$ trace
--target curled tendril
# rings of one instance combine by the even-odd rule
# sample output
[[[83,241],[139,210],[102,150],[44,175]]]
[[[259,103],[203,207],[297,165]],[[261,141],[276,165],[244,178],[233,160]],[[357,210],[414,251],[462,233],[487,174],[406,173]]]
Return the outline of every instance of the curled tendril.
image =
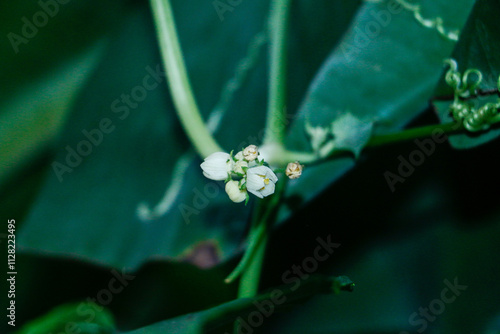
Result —
[[[463,123],[465,128],[471,132],[475,132],[483,130],[487,130],[490,126],[489,121],[492,117],[496,115],[499,107],[499,103],[493,103],[489,102],[491,103],[487,103],[476,111],[474,111],[470,114],[465,117]]]
[[[500,99],[495,103],[489,102],[478,108],[475,105],[472,101],[468,101],[467,98],[474,97],[478,94],[478,89],[483,80],[483,73],[477,69],[472,68],[465,71],[463,75],[458,71],[458,63],[453,59],[447,59],[444,63],[450,67],[445,75],[445,81],[454,91],[454,99],[449,108],[451,115],[455,121],[463,123],[466,130],[473,132],[488,130],[490,120],[497,115],[500,107]],[[497,87],[500,91],[500,76],[497,82]]]
[[[471,114],[471,113],[473,106],[470,104],[466,102],[460,101],[456,102],[455,102],[450,106],[450,110],[454,120],[458,122],[463,120],[466,117]]]
[[[461,84],[461,79],[460,72],[458,72],[458,67],[457,62],[453,59],[446,59],[444,62],[450,67],[446,73],[445,78],[446,83],[455,90],[457,90]]]
[[[465,96],[474,95],[476,92],[483,79],[483,76],[481,72],[477,69],[467,69],[464,73],[463,77],[462,78],[463,85],[463,89],[460,93],[460,96],[465,97]],[[475,75],[478,78],[474,81],[469,79],[471,74]]]
[[[444,62],[450,67],[445,76],[445,80],[448,85],[454,89],[456,95],[463,97],[467,97],[476,93],[477,89],[483,80],[483,76],[481,72],[477,69],[467,69],[462,76],[457,69],[458,67],[456,61],[451,59],[449,59]],[[470,77],[475,76],[476,78],[475,80]]]
[[[457,60],[451,59],[453,58],[449,58],[444,60],[444,63],[450,67],[450,70],[455,72],[458,71],[458,65],[456,61]]]

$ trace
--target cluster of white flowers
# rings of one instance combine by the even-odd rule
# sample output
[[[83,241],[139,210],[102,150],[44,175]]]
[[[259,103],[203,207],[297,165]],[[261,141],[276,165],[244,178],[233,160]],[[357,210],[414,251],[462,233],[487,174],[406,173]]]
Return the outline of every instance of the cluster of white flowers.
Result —
[[[234,202],[239,203],[249,199],[248,191],[259,198],[267,197],[275,192],[275,184],[278,180],[276,174],[265,164],[264,160],[259,160],[258,146],[250,145],[248,147],[234,155],[223,152],[216,152],[207,157],[201,165],[204,176],[210,179],[220,181],[224,180],[226,183],[225,190],[229,197]],[[296,178],[300,176],[303,166],[297,163],[289,163],[286,174],[291,178]]]

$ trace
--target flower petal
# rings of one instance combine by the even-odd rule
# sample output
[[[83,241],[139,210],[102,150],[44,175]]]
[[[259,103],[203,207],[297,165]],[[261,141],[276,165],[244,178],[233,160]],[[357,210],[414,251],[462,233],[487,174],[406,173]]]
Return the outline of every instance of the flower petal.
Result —
[[[213,153],[204,159],[204,161],[211,160],[222,160],[227,161],[230,157],[231,156],[227,153],[223,152],[216,152],[214,153]]]
[[[210,179],[215,180],[225,180],[227,177],[228,171],[231,171],[232,165],[227,163],[228,159],[230,159],[230,155],[224,152],[215,152],[204,159],[204,162],[199,166],[202,168],[204,176]]]
[[[264,197],[261,193],[260,191],[251,189],[247,187],[247,191],[260,198],[263,198]]]
[[[257,191],[265,187],[264,179],[262,176],[258,175],[254,175],[248,174],[248,170],[247,172],[247,177],[246,186],[249,191]]]
[[[269,167],[263,166],[256,166],[258,167],[253,167],[248,170],[247,173],[255,174],[257,175],[261,175],[265,176],[268,172],[269,171],[271,171],[272,172]]]
[[[246,198],[246,193],[248,193],[244,190],[240,190],[238,181],[231,180],[226,183],[225,190],[229,197],[233,202],[238,203],[243,202]]]
[[[217,172],[212,173],[203,171],[203,175],[209,179],[216,181],[222,181],[227,179],[227,173]]]
[[[276,183],[278,181],[278,177],[275,174],[271,169],[266,167],[268,170],[267,174],[266,175],[269,179],[271,181],[274,183]]]
[[[260,191],[261,195],[265,197],[270,195],[274,193],[275,191],[275,184],[272,182],[268,183],[270,184],[265,185],[267,186],[262,190]]]

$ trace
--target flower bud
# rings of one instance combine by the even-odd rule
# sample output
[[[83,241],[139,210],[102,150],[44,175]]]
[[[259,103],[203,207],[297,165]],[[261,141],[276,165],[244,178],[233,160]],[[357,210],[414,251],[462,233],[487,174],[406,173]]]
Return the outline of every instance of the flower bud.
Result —
[[[298,161],[297,161],[292,163],[293,162],[288,163],[286,170],[286,175],[291,179],[296,179],[300,177],[302,173],[303,167],[303,165],[300,165]]]
[[[240,190],[239,183],[240,182],[232,180],[227,182],[225,186],[225,190],[229,197],[233,202],[238,203],[242,202],[246,199],[247,195],[247,191],[245,190]]]
[[[239,151],[234,157],[235,161],[239,161],[244,159],[243,152],[244,151]]]
[[[258,155],[258,147],[255,145],[248,145],[243,151],[243,155],[244,159],[250,162],[256,159]]]

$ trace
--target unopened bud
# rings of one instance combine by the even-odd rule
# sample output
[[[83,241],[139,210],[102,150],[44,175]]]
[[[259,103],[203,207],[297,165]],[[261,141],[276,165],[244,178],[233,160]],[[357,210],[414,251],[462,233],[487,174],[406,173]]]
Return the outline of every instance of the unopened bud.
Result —
[[[243,150],[243,155],[244,159],[250,162],[256,159],[258,155],[258,147],[255,145],[250,145]]]
[[[246,199],[247,195],[247,194],[246,190],[240,190],[239,182],[237,181],[231,180],[226,183],[225,190],[229,197],[233,202],[238,203],[242,202]]]
[[[294,162],[288,163],[286,170],[286,175],[291,179],[296,179],[300,177],[302,173],[303,167],[298,161]]]

